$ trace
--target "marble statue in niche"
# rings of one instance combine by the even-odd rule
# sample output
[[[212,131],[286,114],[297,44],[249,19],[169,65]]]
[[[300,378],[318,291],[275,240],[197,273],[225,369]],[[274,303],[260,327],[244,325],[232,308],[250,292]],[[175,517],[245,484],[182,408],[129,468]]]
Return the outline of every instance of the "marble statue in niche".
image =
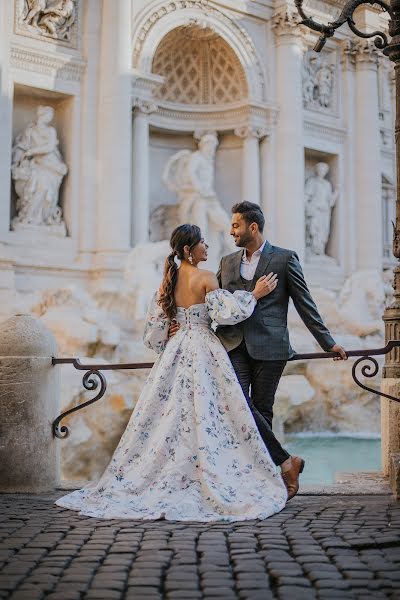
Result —
[[[324,59],[319,55],[315,56],[315,53],[307,52],[304,58],[302,74],[303,103],[306,108],[317,108],[328,109],[332,107],[333,101],[333,91],[335,66],[326,59]]]
[[[329,165],[324,162],[319,162],[314,166],[315,174],[307,178],[305,185],[305,210],[306,232],[306,246],[309,257],[326,257],[326,250],[331,228],[331,218],[332,210],[336,203],[338,196],[338,191],[334,191],[332,185],[326,178],[329,171]]]
[[[163,172],[163,181],[170,191],[174,191],[177,195],[177,205],[175,209],[176,224],[185,223],[190,223],[198,225],[210,247],[207,268],[217,268],[220,258],[223,254],[234,250],[233,242],[229,235],[230,225],[230,218],[219,201],[215,189],[215,161],[218,139],[216,133],[205,133],[200,137],[197,151],[183,150],[176,153],[168,160]]]
[[[71,36],[71,29],[76,19],[76,0],[25,0],[24,5],[24,10],[20,19],[22,25],[32,29],[41,34],[52,38],[65,41],[69,41]]]
[[[25,127],[16,137],[12,150],[12,167],[11,171],[17,197],[16,207],[17,215],[12,222],[12,229],[16,229],[38,227],[51,233],[62,236],[66,236],[66,227],[62,217],[62,211],[59,205],[59,192],[61,183],[68,170],[58,148],[58,139],[56,129],[50,125],[54,117],[54,109],[49,106],[38,106],[36,119]]]

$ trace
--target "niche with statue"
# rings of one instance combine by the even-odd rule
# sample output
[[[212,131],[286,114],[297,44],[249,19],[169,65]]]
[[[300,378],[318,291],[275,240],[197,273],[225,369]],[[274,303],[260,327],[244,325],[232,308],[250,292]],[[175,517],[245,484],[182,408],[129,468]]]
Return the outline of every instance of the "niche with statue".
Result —
[[[338,249],[339,243],[337,221],[338,209],[340,201],[340,194],[338,182],[337,156],[326,153],[307,149],[305,153],[305,172],[304,195],[305,225],[306,255],[306,262],[315,266],[326,267],[337,267],[339,263],[339,254]]]
[[[68,233],[68,211],[66,199],[70,185],[69,181],[70,133],[69,123],[71,118],[72,104],[71,98],[63,94],[17,85],[14,94],[11,175],[12,180],[11,211],[11,229],[27,237],[66,237]]]

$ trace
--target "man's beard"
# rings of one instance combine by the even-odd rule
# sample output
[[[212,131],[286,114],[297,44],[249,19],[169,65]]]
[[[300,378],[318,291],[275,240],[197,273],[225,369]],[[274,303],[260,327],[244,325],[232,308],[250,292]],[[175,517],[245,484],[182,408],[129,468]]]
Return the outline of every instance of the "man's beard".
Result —
[[[239,239],[238,237],[238,245],[241,247],[246,247],[246,246],[252,239],[250,234],[244,233],[246,234],[241,235]]]

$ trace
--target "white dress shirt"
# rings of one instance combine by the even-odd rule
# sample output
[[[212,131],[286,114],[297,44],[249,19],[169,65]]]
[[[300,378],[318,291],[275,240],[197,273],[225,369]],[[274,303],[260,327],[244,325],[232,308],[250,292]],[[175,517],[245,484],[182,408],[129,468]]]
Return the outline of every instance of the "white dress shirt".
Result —
[[[245,279],[250,281],[254,278],[255,272],[259,262],[261,254],[267,241],[263,241],[265,242],[252,254],[250,261],[248,260],[247,255],[246,249],[245,248],[241,260],[240,271],[240,275]]]

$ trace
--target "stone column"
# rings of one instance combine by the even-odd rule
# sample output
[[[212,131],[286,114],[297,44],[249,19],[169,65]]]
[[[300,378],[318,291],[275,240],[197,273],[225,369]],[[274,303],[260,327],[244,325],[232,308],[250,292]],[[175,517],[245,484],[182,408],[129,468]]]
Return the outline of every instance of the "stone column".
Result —
[[[96,250],[103,259],[102,266],[121,270],[123,257],[130,250],[130,238],[131,166],[131,42],[130,38],[131,6],[130,0],[120,0],[116,2],[102,2],[101,51],[99,69],[99,93],[98,122],[99,138],[98,142],[99,152],[98,172],[97,231]]]
[[[362,39],[355,42],[356,77],[355,104],[356,108],[355,117],[355,187],[356,193],[357,269],[382,269],[382,221],[381,202],[380,139],[377,68],[378,58],[378,51],[371,39]]]
[[[132,241],[133,245],[148,242],[149,238],[150,209],[149,188],[149,114],[156,109],[156,105],[147,100],[135,99],[134,103],[133,126],[132,167],[133,189],[132,218]]]
[[[60,413],[60,386],[58,370],[52,365],[52,357],[56,356],[57,348],[54,336],[39,320],[27,315],[17,315],[1,323],[0,330],[0,493],[42,493],[52,491],[59,483],[59,442],[53,438],[51,426],[53,421]]]
[[[294,249],[299,255],[300,259],[304,257],[305,247],[304,183],[303,109],[302,94],[302,67],[303,51],[302,30],[298,23],[299,19],[297,15],[285,11],[275,15],[273,21],[276,44],[276,101],[279,112],[277,119],[276,132],[276,245]]]
[[[261,204],[261,197],[260,192],[261,188],[260,173],[260,150],[259,141],[261,137],[265,135],[264,131],[255,127],[248,126],[237,128],[234,133],[239,137],[243,138],[242,179],[242,200],[253,202],[257,204]]]

